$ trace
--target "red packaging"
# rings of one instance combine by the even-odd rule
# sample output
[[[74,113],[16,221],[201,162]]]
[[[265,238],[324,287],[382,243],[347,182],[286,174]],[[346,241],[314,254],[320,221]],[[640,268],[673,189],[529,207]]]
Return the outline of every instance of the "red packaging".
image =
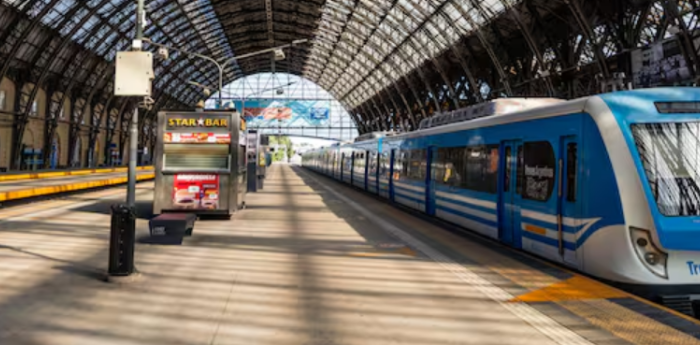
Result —
[[[175,174],[174,185],[172,200],[174,209],[207,209],[211,210],[219,208],[219,175],[213,174]]]

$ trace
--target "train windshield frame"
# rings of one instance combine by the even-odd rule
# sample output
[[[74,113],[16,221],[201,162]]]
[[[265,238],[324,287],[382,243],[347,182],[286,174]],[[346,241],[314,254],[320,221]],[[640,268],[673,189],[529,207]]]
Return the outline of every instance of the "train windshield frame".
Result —
[[[631,125],[632,134],[643,166],[647,181],[660,213],[666,217],[700,216],[700,121],[685,122],[639,123]]]

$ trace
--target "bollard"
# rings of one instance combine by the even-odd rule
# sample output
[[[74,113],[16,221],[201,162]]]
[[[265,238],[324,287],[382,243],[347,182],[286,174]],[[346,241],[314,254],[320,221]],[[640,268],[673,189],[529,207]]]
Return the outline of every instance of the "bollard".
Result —
[[[108,272],[110,276],[130,276],[134,271],[134,257],[135,235],[135,224],[136,218],[134,209],[126,205],[112,205],[109,261],[109,267]]]
[[[257,190],[261,190],[263,189],[264,175],[258,175],[257,178]]]

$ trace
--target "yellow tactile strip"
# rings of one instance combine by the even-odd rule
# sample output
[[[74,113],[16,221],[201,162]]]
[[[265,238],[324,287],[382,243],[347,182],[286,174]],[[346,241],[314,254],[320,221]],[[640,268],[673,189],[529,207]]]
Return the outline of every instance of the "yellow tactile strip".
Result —
[[[556,302],[566,309],[584,318],[594,325],[607,330],[616,336],[635,344],[646,345],[665,344],[700,344],[700,340],[688,334],[682,332],[672,327],[647,317],[629,309],[605,299],[590,299],[592,300],[562,301]]]
[[[0,202],[16,200],[34,197],[68,192],[102,187],[126,183],[128,181],[128,177],[124,177],[101,180],[74,183],[54,186],[40,187],[7,192],[0,192]],[[152,173],[144,173],[137,176],[137,181],[150,180],[156,176]]]
[[[512,302],[525,302],[529,303],[538,302],[548,302],[595,299],[620,298],[625,298],[629,296],[626,293],[608,286],[599,282],[580,276],[574,276],[571,278],[557,282],[521,295],[513,299]]]
[[[99,174],[121,172],[126,172],[128,168],[122,167],[120,168],[89,169],[66,171],[51,171],[36,173],[28,173],[6,174],[0,175],[0,182],[23,180],[38,179],[50,178],[68,176],[76,176],[92,174]],[[152,166],[146,166],[142,167],[136,168],[140,171],[154,170]]]

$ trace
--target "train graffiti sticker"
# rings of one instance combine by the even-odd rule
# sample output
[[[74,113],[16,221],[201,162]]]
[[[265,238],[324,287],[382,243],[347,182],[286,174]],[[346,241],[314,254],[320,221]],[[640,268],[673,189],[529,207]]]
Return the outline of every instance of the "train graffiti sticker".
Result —
[[[175,209],[202,209],[213,210],[219,208],[219,175],[213,174],[175,174],[172,202]]]

